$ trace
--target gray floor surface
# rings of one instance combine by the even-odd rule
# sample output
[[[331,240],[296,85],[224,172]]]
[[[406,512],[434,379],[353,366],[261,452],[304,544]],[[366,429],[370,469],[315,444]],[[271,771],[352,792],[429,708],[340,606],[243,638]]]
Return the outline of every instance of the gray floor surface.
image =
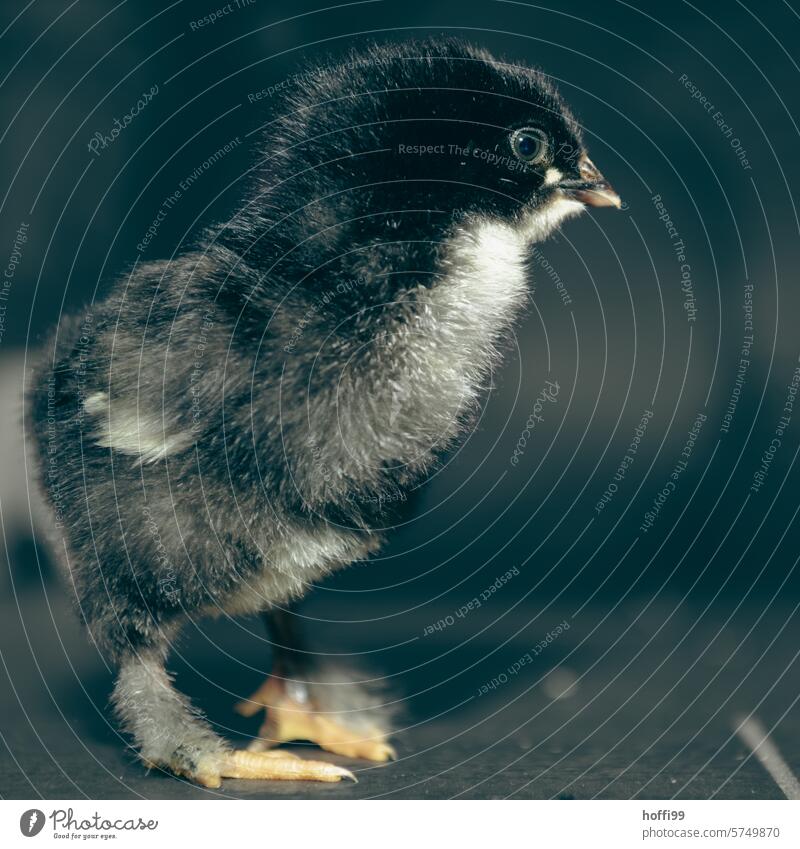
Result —
[[[800,716],[797,651],[798,615],[792,607],[733,601],[710,608],[643,599],[610,609],[596,603],[577,610],[567,604],[505,612],[486,606],[425,637],[426,626],[438,618],[430,610],[400,616],[370,608],[371,622],[346,626],[320,621],[314,630],[318,642],[339,653],[357,652],[377,662],[394,692],[407,694],[396,742],[400,759],[382,766],[351,762],[302,746],[294,750],[350,766],[358,774],[359,784],[276,783],[227,781],[221,790],[206,790],[158,772],[145,773],[115,731],[107,703],[112,677],[76,622],[60,589],[52,587],[6,598],[0,605],[0,630],[3,664],[0,688],[0,795],[5,798],[496,798],[782,798],[782,792],[733,731],[741,714],[757,713],[790,765],[800,769]],[[270,663],[258,620],[209,622],[188,631],[170,663],[179,683],[225,735],[242,743],[257,730],[259,720],[237,717],[230,706],[257,686]],[[572,623],[536,656],[531,650],[563,621]],[[311,610],[316,617],[331,613],[330,601]],[[351,607],[352,619],[363,618],[363,612]],[[336,609],[338,618],[347,619],[349,611]]]

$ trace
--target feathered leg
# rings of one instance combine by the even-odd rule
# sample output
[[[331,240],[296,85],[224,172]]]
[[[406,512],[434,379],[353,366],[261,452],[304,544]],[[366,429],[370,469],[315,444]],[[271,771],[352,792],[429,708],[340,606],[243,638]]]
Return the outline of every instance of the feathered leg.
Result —
[[[345,670],[325,664],[307,649],[291,612],[277,609],[263,615],[274,650],[273,672],[250,698],[237,704],[236,711],[245,716],[253,716],[263,709],[266,715],[257,737],[249,747],[251,751],[262,752],[282,743],[298,740],[311,741],[327,751],[349,757],[382,762],[396,758],[395,750],[387,741],[389,734],[389,712],[377,696]]]
[[[131,733],[141,757],[149,767],[161,767],[207,787],[220,787],[222,778],[339,781],[344,777],[356,780],[348,770],[324,762],[304,760],[285,753],[261,752],[234,750],[222,740],[193,708],[187,698],[177,691],[164,667],[164,653],[155,649],[147,649],[140,652],[130,652],[122,661],[112,698],[117,712],[126,730]]]

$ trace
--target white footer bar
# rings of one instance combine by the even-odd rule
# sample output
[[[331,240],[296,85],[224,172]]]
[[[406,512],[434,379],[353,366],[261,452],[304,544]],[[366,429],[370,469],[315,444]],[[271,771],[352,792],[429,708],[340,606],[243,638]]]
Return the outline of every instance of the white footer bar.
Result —
[[[556,846],[569,847],[688,846],[739,847],[800,847],[800,803],[785,801],[499,801],[244,801],[230,802],[210,799],[206,801],[0,801],[0,846],[36,846],[46,842],[161,847],[217,847],[235,849],[244,845],[280,849],[298,846],[325,849],[427,849],[434,846],[454,849]]]

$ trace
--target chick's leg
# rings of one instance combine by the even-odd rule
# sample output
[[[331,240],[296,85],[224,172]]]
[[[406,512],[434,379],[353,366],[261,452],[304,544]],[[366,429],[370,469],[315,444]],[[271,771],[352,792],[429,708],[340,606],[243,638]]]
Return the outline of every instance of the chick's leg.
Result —
[[[356,682],[329,675],[317,658],[305,648],[291,613],[277,610],[264,615],[274,650],[273,672],[253,695],[236,706],[237,711],[244,716],[252,716],[264,709],[265,718],[257,737],[249,747],[251,751],[262,752],[280,744],[292,741],[309,741],[330,752],[349,757],[381,762],[394,759],[397,754],[387,741],[388,729],[379,710],[370,710],[366,703],[366,692]]]
[[[122,662],[113,694],[113,702],[125,728],[133,736],[141,757],[148,767],[159,767],[208,787],[220,787],[222,778],[337,781],[343,778],[356,779],[349,771],[329,763],[301,759],[286,753],[256,752],[231,749],[196,712],[186,698],[176,691],[164,667],[162,651],[150,650],[129,654]]]

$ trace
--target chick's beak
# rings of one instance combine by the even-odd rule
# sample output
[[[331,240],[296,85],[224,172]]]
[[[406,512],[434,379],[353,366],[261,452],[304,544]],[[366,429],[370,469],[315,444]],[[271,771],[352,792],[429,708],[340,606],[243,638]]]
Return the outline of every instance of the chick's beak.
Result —
[[[588,206],[599,207],[611,206],[620,209],[622,200],[585,153],[579,161],[579,181],[566,181],[560,185],[566,195]]]

